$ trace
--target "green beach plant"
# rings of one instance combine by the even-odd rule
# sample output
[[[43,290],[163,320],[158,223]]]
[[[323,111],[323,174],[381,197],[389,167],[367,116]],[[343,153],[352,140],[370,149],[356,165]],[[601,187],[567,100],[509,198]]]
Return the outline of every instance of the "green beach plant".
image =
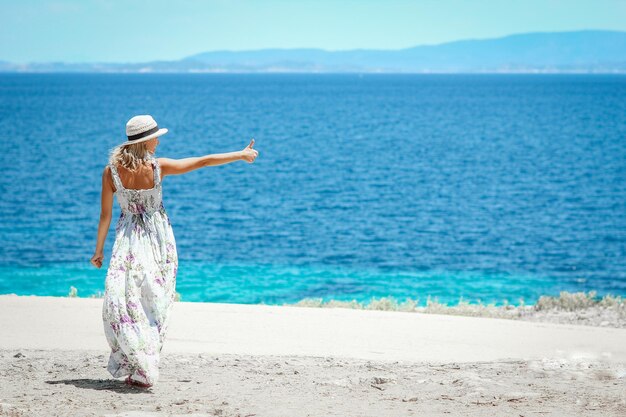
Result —
[[[325,308],[347,308],[365,310],[398,311],[479,317],[514,319],[542,319],[546,321],[565,322],[581,322],[586,323],[585,318],[593,317],[598,324],[616,327],[626,327],[626,301],[620,296],[607,295],[599,298],[594,291],[587,293],[582,292],[574,293],[563,291],[557,296],[541,296],[535,305],[526,305],[521,297],[517,306],[509,304],[508,300],[504,300],[500,306],[493,302],[486,304],[478,300],[473,304],[461,297],[456,305],[450,305],[439,302],[438,298],[427,297],[425,306],[419,306],[419,299],[407,299],[402,303],[391,297],[371,298],[368,302],[332,300],[325,301],[320,298],[306,298],[292,305],[302,307]],[[574,314],[577,312],[586,312],[587,314]]]
[[[553,309],[569,311],[574,311],[584,309],[598,304],[599,300],[597,299],[596,292],[592,291],[588,293],[581,292],[573,293],[562,291],[558,297],[541,296],[535,305],[535,309],[539,311]]]

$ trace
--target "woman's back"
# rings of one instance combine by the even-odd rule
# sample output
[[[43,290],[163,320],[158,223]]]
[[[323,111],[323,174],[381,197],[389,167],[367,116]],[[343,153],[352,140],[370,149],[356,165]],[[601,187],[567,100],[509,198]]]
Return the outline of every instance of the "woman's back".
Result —
[[[127,214],[151,214],[158,211],[163,211],[160,167],[157,159],[153,157],[148,160],[151,166],[142,165],[135,173],[117,164],[109,164],[110,168],[116,195],[122,211],[122,215]],[[122,173],[124,174],[127,188],[122,181]]]
[[[154,180],[154,167],[150,162],[146,162],[133,171],[125,167],[120,164],[116,164],[116,168],[120,179],[124,188],[137,190],[150,189],[154,188],[155,183]]]

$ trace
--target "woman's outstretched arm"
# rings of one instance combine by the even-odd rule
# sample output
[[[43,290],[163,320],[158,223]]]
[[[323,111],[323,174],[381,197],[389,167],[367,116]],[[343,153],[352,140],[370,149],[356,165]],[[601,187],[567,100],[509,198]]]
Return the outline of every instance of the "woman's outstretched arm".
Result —
[[[97,235],[96,249],[90,261],[92,265],[98,268],[102,267],[104,256],[104,246],[111,221],[113,200],[113,187],[111,177],[110,169],[107,165],[103,172],[102,180],[101,203],[101,210]]]
[[[259,152],[251,147],[255,144],[253,138],[250,143],[241,151],[206,155],[197,157],[193,157],[181,159],[158,158],[161,169],[162,176],[183,174],[203,167],[210,166],[220,165],[240,160],[244,160],[249,163],[253,163]]]

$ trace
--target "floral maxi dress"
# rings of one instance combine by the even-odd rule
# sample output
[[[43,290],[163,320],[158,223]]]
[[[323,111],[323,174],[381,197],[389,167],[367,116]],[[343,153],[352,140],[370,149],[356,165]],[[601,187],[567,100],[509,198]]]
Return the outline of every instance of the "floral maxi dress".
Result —
[[[154,187],[150,189],[125,189],[115,166],[109,165],[116,190],[117,199],[122,210],[115,229],[115,239],[106,277],[102,316],[106,338],[111,350],[107,368],[113,377],[131,375],[131,379],[147,384],[155,384],[159,375],[159,359],[167,328],[168,320],[175,297],[175,289],[178,260],[175,240],[169,218],[162,203],[162,187],[160,179],[160,168],[156,158],[150,157],[154,175]]]

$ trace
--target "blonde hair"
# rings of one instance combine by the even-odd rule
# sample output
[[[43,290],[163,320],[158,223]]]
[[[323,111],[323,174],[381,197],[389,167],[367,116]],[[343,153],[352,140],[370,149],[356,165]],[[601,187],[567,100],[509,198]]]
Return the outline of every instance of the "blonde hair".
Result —
[[[118,164],[131,171],[136,170],[149,155],[145,141],[138,143],[122,146],[118,146],[110,150],[109,163],[115,166]]]

